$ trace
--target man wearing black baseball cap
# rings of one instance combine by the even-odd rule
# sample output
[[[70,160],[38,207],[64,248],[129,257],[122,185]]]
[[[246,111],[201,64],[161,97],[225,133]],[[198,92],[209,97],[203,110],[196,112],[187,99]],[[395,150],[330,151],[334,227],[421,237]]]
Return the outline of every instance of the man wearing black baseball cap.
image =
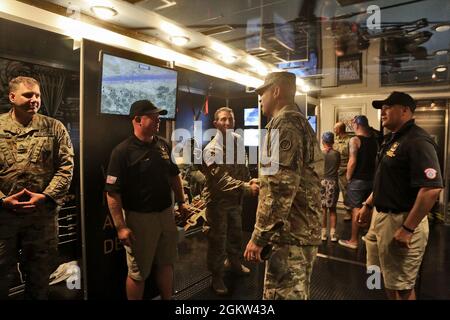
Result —
[[[105,189],[107,193],[108,206],[116,228],[119,240],[125,246],[128,266],[128,276],[126,280],[126,289],[128,300],[142,299],[145,286],[145,281],[149,275],[153,264],[157,265],[156,274],[157,282],[162,299],[171,299],[173,287],[173,264],[177,258],[177,229],[175,223],[171,195],[173,190],[181,214],[186,214],[185,200],[179,168],[171,159],[171,150],[168,142],[157,134],[160,122],[159,115],[165,115],[168,111],[157,108],[150,100],[135,101],[131,106],[129,115],[133,123],[134,134],[113,149],[108,168]],[[125,217],[121,214],[124,208]]]
[[[413,98],[408,94],[402,92],[394,91],[389,96],[389,97],[384,100],[376,100],[372,102],[373,107],[377,109],[382,109],[383,105],[390,106],[399,105],[410,108],[411,112],[415,112],[416,104]]]
[[[391,131],[385,138],[377,157],[377,167],[374,180],[373,192],[367,199],[357,218],[360,223],[367,223],[370,219],[370,212],[375,208],[368,234],[366,235],[367,265],[379,265],[383,274],[386,291],[389,299],[416,299],[414,288],[416,279],[426,247],[429,232],[427,215],[435,203],[443,186],[441,171],[437,155],[437,146],[435,142],[427,132],[415,124],[413,114],[417,104],[410,95],[400,92],[393,92],[387,99],[373,102],[373,107],[381,110],[382,126]]]
[[[164,115],[167,115],[167,110],[157,108],[151,101],[147,100],[138,100],[140,101],[135,101],[131,106],[129,115],[132,120],[135,116],[151,115],[154,114]]]

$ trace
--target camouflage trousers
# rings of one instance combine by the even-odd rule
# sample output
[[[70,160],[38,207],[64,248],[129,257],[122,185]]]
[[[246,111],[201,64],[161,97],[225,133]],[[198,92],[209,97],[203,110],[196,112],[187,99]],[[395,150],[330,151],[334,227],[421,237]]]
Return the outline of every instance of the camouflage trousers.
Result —
[[[347,197],[347,188],[348,182],[346,176],[346,170],[342,172],[340,171],[339,170],[338,182],[340,191],[342,192],[343,200],[344,204]],[[346,206],[345,205],[345,209],[347,210],[351,209]]]
[[[42,211],[38,213],[22,214],[15,213],[5,210],[0,210],[0,299],[7,299],[10,286],[13,285],[14,275],[17,262],[20,262],[21,270],[24,276],[25,282],[25,299],[48,299],[49,277],[51,273],[50,259],[56,254],[57,246],[57,216],[54,211]]]
[[[272,254],[270,258],[266,263],[266,271],[264,283],[264,287],[263,300],[305,300],[309,299],[310,282],[314,260],[318,251],[318,246],[274,245]]]
[[[224,270],[224,262],[227,257],[230,259],[240,259],[242,252],[242,207],[239,205],[231,205],[226,202],[220,202],[218,203],[209,203],[206,210],[208,247],[207,258],[207,262],[208,268],[213,274],[222,275]]]

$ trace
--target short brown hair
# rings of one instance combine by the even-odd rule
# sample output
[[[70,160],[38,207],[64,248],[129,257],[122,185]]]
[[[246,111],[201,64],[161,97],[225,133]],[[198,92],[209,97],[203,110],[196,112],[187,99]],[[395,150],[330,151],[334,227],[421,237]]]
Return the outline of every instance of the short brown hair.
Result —
[[[222,112],[228,112],[232,114],[233,114],[233,118],[234,117],[234,113],[232,109],[228,107],[222,107],[218,109],[214,114],[214,120],[217,121],[219,117],[219,113]]]
[[[35,85],[39,86],[39,82],[35,79],[31,77],[19,76],[14,78],[9,82],[9,92],[12,92],[18,89],[18,88],[22,83],[26,85]]]

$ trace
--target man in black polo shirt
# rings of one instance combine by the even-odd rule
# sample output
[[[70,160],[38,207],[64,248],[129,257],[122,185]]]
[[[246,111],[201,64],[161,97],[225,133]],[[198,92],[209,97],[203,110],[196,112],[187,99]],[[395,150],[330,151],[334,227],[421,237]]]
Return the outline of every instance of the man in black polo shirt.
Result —
[[[400,92],[394,92],[385,100],[373,101],[373,107],[381,110],[382,126],[392,131],[385,138],[378,154],[373,192],[368,198],[359,212],[358,221],[363,224],[369,222],[371,209],[375,207],[370,229],[366,237],[367,259],[367,265],[379,265],[383,274],[386,291],[389,299],[416,299],[414,287],[427,242],[429,233],[427,215],[437,200],[443,185],[435,142],[426,131],[416,125],[413,116],[416,104],[410,95]]]
[[[128,275],[126,282],[127,297],[131,300],[142,299],[145,286],[145,280],[149,275],[154,261],[157,265],[157,283],[162,299],[170,299],[172,295],[173,283],[173,264],[177,257],[177,231],[174,219],[172,200],[172,189],[181,212],[185,214],[184,197],[181,178],[176,164],[172,162],[170,154],[171,150],[167,141],[155,134],[159,131],[160,115],[166,115],[167,111],[156,108],[150,101],[146,100],[135,101],[131,106],[130,113],[134,130],[134,134],[115,147],[111,155],[107,173],[106,186],[108,205],[120,240],[125,247],[127,255]],[[122,208],[125,212],[125,219],[123,215]]]

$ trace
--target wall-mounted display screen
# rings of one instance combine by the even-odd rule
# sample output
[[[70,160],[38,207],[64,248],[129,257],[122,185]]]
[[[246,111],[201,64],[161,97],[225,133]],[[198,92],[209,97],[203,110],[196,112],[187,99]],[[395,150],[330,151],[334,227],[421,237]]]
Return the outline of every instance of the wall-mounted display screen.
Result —
[[[135,101],[140,100],[147,99],[153,102],[157,107],[167,110],[168,114],[160,117],[171,119],[175,119],[177,86],[177,71],[140,62],[104,53],[102,61],[101,98],[100,114],[128,115],[131,104]]]
[[[308,116],[308,121],[312,128],[313,128],[314,132],[317,132],[317,116]]]
[[[244,129],[244,145],[247,146],[259,146],[259,129]]]
[[[259,119],[258,108],[245,108],[244,111],[244,125],[247,126],[258,126],[259,124]]]

